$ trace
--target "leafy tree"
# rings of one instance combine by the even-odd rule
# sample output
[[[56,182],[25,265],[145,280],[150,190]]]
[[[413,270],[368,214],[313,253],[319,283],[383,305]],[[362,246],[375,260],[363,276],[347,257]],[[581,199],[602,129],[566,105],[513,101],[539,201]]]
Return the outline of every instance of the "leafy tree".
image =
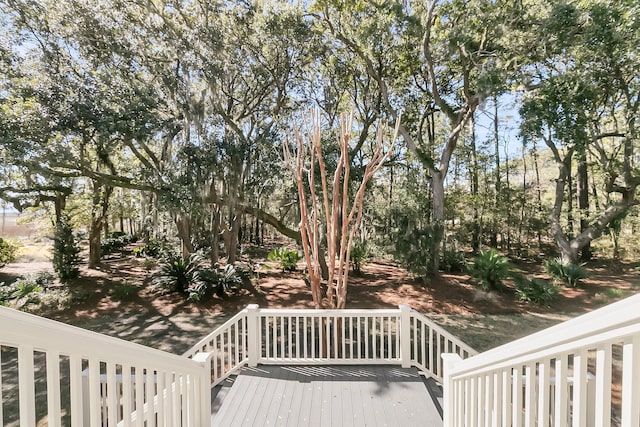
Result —
[[[69,223],[69,218],[64,214],[60,219],[56,226],[54,237],[53,264],[54,270],[62,282],[79,277],[79,266],[80,260],[78,255],[80,250],[77,243],[71,227]]]

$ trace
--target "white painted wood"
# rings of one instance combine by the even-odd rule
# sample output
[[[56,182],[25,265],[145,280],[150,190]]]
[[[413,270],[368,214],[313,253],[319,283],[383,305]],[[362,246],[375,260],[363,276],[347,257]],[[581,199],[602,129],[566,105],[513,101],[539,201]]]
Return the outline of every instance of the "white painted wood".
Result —
[[[522,387],[522,365],[518,365],[511,371],[512,381],[512,409],[511,413],[512,417],[512,426],[517,427],[522,426],[522,408],[523,404]]]
[[[2,366],[3,362],[2,357],[2,347],[0,344],[0,402],[4,402],[3,395],[3,387],[4,389],[2,378],[3,378],[2,371]],[[3,423],[4,417],[3,404],[0,403],[0,423],[4,424]]]
[[[60,354],[54,351],[46,353],[47,392],[47,418],[48,426],[53,427],[59,427],[61,424],[61,399],[59,391],[60,387]],[[2,410],[0,407],[0,423],[2,420]],[[0,401],[2,401],[1,396],[1,383],[0,386]],[[1,371],[0,373],[0,382],[1,380]]]
[[[536,414],[535,407],[536,388],[535,379],[535,365],[531,362],[524,366],[525,373],[524,380],[524,423],[525,427],[533,427],[535,424],[535,418]]]
[[[18,363],[19,385],[19,411],[21,427],[35,427],[36,423],[35,414],[35,390],[34,367],[34,350],[32,346],[22,346],[18,348]]]
[[[132,369],[130,364],[124,363],[121,368],[122,376],[122,427],[131,427],[131,415],[134,411],[133,402],[134,397],[133,386],[133,379]]]
[[[554,422],[555,426],[560,427],[567,425],[568,392],[567,379],[567,356],[562,354],[556,357],[555,362],[555,369],[554,382],[555,386],[554,391],[555,395],[554,408]]]
[[[611,344],[607,343],[601,348],[596,351],[596,386],[595,417],[596,425],[603,427],[609,427],[611,423],[611,374],[612,352]]]
[[[538,366],[537,403],[537,425],[540,427],[548,427],[549,425],[550,388],[550,360],[546,359],[539,361]]]
[[[587,396],[588,382],[587,376],[588,358],[588,353],[586,348],[582,348],[575,352],[573,362],[573,379],[572,384],[573,388],[572,411],[572,427],[586,427],[588,422],[587,413],[588,400]]]
[[[636,335],[627,339],[623,346],[622,387],[621,424],[624,427],[637,427],[640,423],[640,336]]]
[[[512,372],[511,368],[502,370],[502,374],[503,406],[501,425],[506,426],[511,426],[512,410],[513,406],[512,391]]]

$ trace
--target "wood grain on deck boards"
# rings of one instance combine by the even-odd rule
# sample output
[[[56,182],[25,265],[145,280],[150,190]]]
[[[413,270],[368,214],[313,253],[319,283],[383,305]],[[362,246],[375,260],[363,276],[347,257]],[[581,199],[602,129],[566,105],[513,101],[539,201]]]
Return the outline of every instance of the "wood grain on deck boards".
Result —
[[[255,368],[245,367],[238,376],[223,383],[224,390],[220,391],[220,386],[213,389],[212,403],[212,426],[328,426],[334,427],[369,426],[442,426],[442,419],[423,380],[414,368],[403,368],[392,366],[269,366],[261,365]]]

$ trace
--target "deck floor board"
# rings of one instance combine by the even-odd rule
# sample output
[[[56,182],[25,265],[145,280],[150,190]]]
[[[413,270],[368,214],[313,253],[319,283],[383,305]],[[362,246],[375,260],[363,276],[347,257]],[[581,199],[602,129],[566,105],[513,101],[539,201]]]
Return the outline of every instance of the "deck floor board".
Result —
[[[244,367],[238,374],[212,389],[212,426],[317,426],[321,427],[358,426],[442,426],[441,416],[422,378],[414,368],[403,368],[392,366],[281,366],[261,365],[255,368]]]

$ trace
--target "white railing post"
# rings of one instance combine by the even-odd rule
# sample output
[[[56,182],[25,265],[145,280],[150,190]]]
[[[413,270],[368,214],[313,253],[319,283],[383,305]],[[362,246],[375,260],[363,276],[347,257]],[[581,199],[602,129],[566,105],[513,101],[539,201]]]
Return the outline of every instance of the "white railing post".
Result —
[[[199,414],[197,415],[200,421],[196,425],[203,426],[210,425],[212,412],[211,403],[211,361],[214,353],[198,353],[193,357],[193,361],[199,363],[202,367],[203,371],[199,379],[199,387],[197,391],[200,395],[195,397],[194,401],[199,402]],[[163,393],[163,390],[159,390],[159,393]]]
[[[403,304],[399,305],[400,315],[400,354],[402,366],[403,368],[407,368],[411,366],[411,329],[410,325],[411,319],[411,308],[407,305]]]
[[[454,417],[455,403],[453,400],[453,381],[451,376],[451,372],[457,363],[463,360],[458,354],[452,353],[446,353],[441,355],[443,362],[443,423],[444,427],[450,427],[454,425]]]
[[[260,342],[261,338],[259,335],[259,306],[256,304],[251,304],[247,306],[247,322],[248,334],[247,338],[248,354],[248,365],[252,367],[257,366],[261,347]]]

